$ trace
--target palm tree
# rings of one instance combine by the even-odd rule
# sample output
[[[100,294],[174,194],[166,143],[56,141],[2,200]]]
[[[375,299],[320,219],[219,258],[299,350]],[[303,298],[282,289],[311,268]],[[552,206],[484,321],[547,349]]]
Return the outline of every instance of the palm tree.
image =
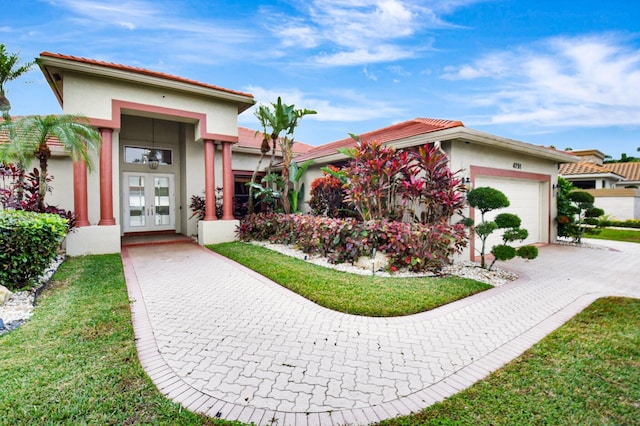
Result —
[[[271,159],[269,167],[269,172],[272,166],[276,147],[276,141],[279,142],[283,160],[282,179],[284,183],[283,193],[281,198],[285,213],[291,213],[291,206],[288,197],[291,187],[289,167],[293,158],[294,131],[298,125],[298,121],[305,115],[316,114],[316,111],[307,109],[295,109],[295,105],[285,105],[279,96],[277,102],[271,104],[271,108],[263,106],[259,107],[255,114],[265,129],[271,128],[272,150]],[[280,137],[281,132],[285,132],[284,136]]]
[[[7,161],[16,160],[23,165],[33,158],[38,159],[40,168],[39,181],[39,208],[44,209],[44,201],[47,190],[46,178],[47,180],[48,161],[51,156],[51,152],[47,142],[55,138],[59,141],[63,148],[71,157],[74,161],[83,160],[87,165],[88,170],[92,170],[92,164],[89,152],[98,152],[101,140],[98,131],[89,125],[87,118],[75,115],[55,115],[39,116],[35,115],[16,119],[11,124],[13,136],[0,150],[0,161]]]
[[[5,44],[0,44],[0,110],[5,120],[9,120],[9,112],[11,108],[11,105],[8,99],[5,95],[5,90],[4,86],[6,82],[17,79],[20,76],[30,70],[34,63],[33,61],[17,67],[17,65],[20,59],[18,53],[9,54],[7,53]]]

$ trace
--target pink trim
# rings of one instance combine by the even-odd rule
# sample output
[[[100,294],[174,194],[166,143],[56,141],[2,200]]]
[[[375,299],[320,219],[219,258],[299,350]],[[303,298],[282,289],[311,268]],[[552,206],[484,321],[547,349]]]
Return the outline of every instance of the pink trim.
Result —
[[[112,137],[113,129],[107,128],[100,128],[99,131],[101,136],[100,159],[100,220],[98,224],[99,226],[115,225],[115,219],[113,214],[112,163]]]
[[[208,140],[204,140],[205,179],[205,216],[204,221],[213,221],[217,220],[216,213],[215,190],[215,171],[214,167],[215,163],[215,144],[213,140]]]
[[[117,129],[121,129],[121,116],[124,110],[131,110],[147,112],[175,118],[175,117],[186,118],[190,122],[200,122],[200,134],[198,139],[207,139],[235,143],[239,141],[238,136],[213,133],[208,133],[206,127],[206,114],[196,112],[156,106],[113,99],[112,102],[112,119],[107,119],[91,118],[90,122],[93,126]]]
[[[470,168],[470,177],[472,188],[475,188],[475,183],[476,177],[481,176],[498,177],[520,179],[538,181],[550,183],[551,181],[551,176],[543,174],[504,169],[500,169],[480,166],[472,166]],[[551,203],[551,189],[549,184],[548,199],[548,203],[549,209],[547,213],[548,217],[548,231],[547,240],[550,241],[551,229],[551,219],[550,215]],[[476,260],[475,251],[475,238],[470,238],[470,260],[472,261]],[[475,209],[469,207],[469,217],[475,221]]]
[[[87,185],[87,172],[86,163],[83,161],[76,161],[73,163],[74,187],[74,207],[76,218],[76,226],[80,227],[91,226],[88,217]]]
[[[233,211],[234,180],[232,168],[232,160],[231,143],[227,142],[222,142],[222,151],[223,173],[223,220],[234,220]]]

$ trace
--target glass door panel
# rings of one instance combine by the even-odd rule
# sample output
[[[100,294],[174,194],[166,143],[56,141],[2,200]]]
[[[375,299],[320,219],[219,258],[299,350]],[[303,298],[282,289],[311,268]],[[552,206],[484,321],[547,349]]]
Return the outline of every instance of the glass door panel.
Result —
[[[128,202],[129,218],[128,225],[131,227],[142,227],[146,226],[146,213],[145,190],[145,176],[129,176],[128,181]]]
[[[169,177],[154,177],[154,189],[155,225],[169,225],[171,222],[171,205],[169,181]]]
[[[125,232],[170,230],[175,228],[175,207],[174,176],[169,174],[137,173],[123,173],[124,187],[124,199],[123,222]]]

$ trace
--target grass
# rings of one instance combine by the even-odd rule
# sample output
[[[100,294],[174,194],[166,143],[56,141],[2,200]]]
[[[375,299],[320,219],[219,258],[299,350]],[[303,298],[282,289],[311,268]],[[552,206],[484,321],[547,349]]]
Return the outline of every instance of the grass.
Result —
[[[589,238],[618,241],[640,243],[640,230],[634,230],[632,229],[628,230],[605,228],[596,230],[598,231],[595,234],[587,233],[583,236],[586,238]]]
[[[513,362],[462,392],[415,415],[388,420],[380,424],[386,426],[439,425],[640,425],[640,322],[640,300],[620,298],[600,299]]]
[[[26,324],[0,338],[0,425],[152,424],[157,425],[240,425],[190,413],[161,395],[141,368],[136,355],[127,294],[120,259],[116,254],[68,259],[61,267],[40,299],[34,315]],[[580,424],[640,425],[640,299],[608,298],[599,300],[510,364],[468,389],[415,415],[384,421],[382,425],[504,425],[537,424],[569,425]]]
[[[120,257],[116,255],[71,258],[60,267],[53,280],[41,296],[32,318],[19,328],[0,338],[0,425],[11,425],[142,424],[166,425],[183,424],[211,425],[235,423],[217,421],[188,412],[159,393],[140,365],[136,353],[128,300]]]
[[[408,315],[433,309],[437,307],[485,290],[492,286],[474,280],[455,277],[429,278],[398,278],[378,277],[350,274],[312,264],[249,243],[234,242],[207,246],[212,250],[236,261],[248,267],[287,288],[320,305],[336,311],[357,315],[381,317]]]

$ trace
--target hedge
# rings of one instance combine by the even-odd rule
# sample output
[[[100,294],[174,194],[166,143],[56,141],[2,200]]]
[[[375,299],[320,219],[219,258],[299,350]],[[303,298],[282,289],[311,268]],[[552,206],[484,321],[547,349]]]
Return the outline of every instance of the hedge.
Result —
[[[243,241],[254,240],[293,245],[306,253],[324,256],[332,263],[355,262],[360,256],[371,256],[374,249],[387,255],[391,271],[406,268],[412,271],[432,271],[437,270],[450,263],[453,255],[460,252],[466,245],[468,240],[465,225],[442,223],[437,225],[413,224],[383,220],[373,220],[362,222],[352,218],[332,218],[299,214],[288,215],[275,213],[265,214],[247,215],[242,221],[237,231],[238,238]]]
[[[56,254],[56,250],[66,234],[67,226],[67,220],[56,214],[39,213],[16,210],[0,211],[0,283],[12,291],[18,290],[35,285],[38,277],[42,275]]]

